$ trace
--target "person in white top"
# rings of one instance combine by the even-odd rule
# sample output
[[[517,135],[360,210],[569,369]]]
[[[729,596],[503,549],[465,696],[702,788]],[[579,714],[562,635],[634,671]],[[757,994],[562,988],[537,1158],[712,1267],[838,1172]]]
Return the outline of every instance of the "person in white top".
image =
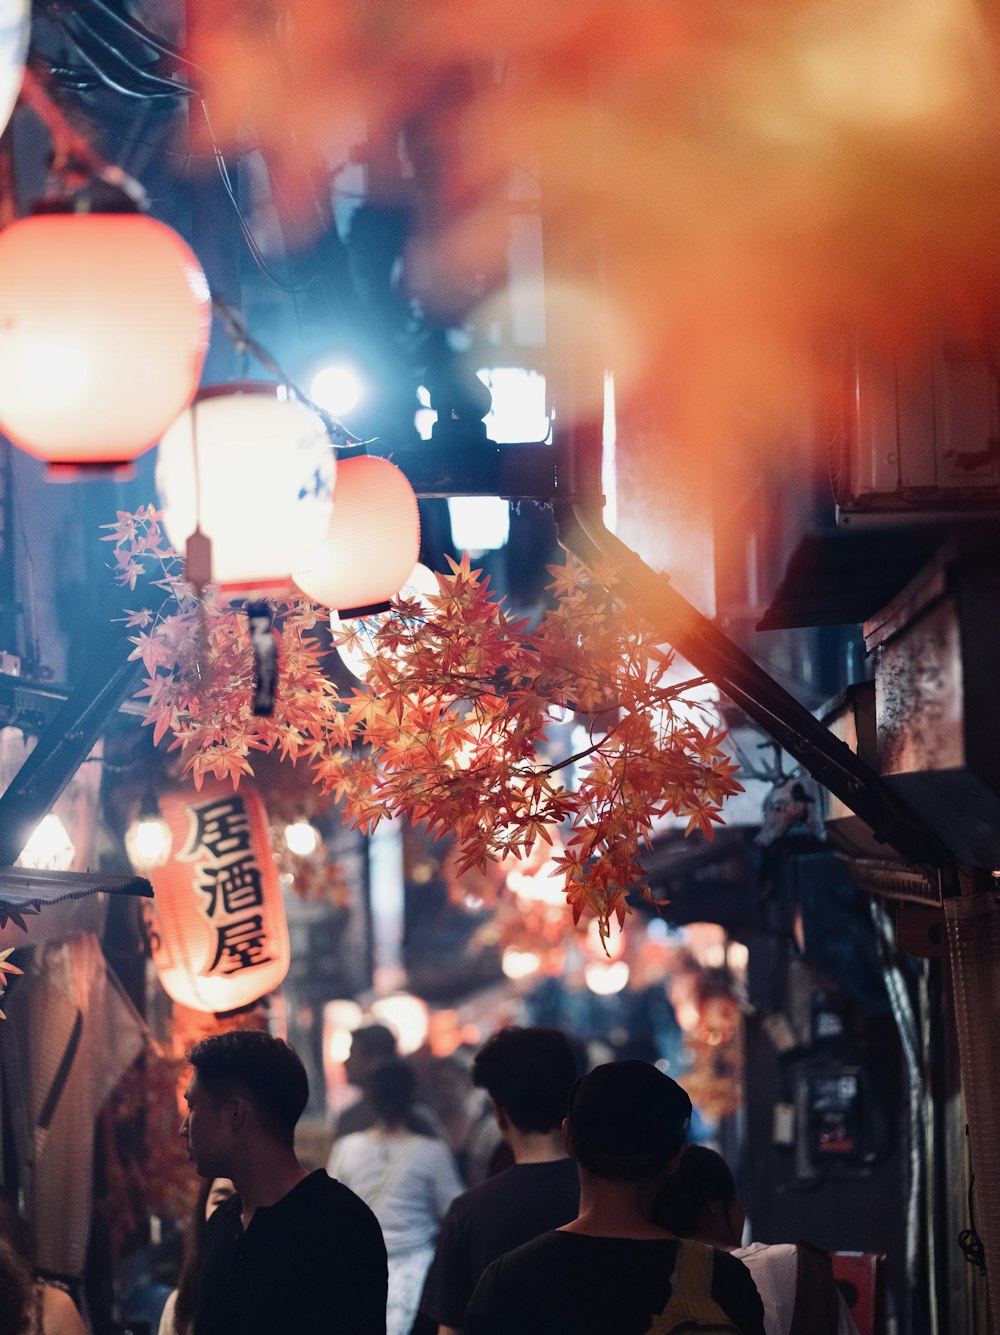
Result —
[[[378,1118],[373,1128],[344,1136],[335,1142],[328,1164],[328,1173],[360,1196],[374,1213],[382,1229],[388,1259],[387,1335],[409,1335],[441,1222],[452,1200],[465,1189],[451,1151],[442,1141],[413,1132],[408,1126],[415,1094],[416,1080],[410,1067],[401,1060],[387,1063],[373,1072],[366,1083],[366,1094]]]
[[[729,1251],[749,1268],[763,1303],[766,1335],[858,1335],[846,1304],[833,1279],[828,1253],[808,1245],[755,1243],[741,1247],[745,1216],[731,1171],[722,1156],[705,1146],[688,1145],[674,1174],[664,1183],[653,1214],[657,1223],[685,1237],[692,1237]]]

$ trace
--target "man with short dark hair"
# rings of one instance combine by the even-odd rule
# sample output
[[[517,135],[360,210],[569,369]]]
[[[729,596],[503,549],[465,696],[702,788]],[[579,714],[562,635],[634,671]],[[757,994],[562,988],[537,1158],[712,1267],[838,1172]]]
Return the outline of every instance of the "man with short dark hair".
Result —
[[[513,1154],[514,1165],[456,1198],[444,1220],[421,1306],[422,1313],[438,1324],[438,1335],[455,1335],[462,1330],[465,1309],[482,1272],[495,1258],[544,1232],[569,1221],[577,1212],[579,1191],[577,1172],[562,1143],[561,1128],[577,1067],[573,1049],[566,1036],[556,1029],[507,1027],[492,1037],[477,1054],[473,1067],[474,1083],[488,1092],[501,1134]]]
[[[727,1253],[705,1248],[700,1253],[684,1250],[708,1262],[703,1293],[674,1275],[680,1256],[677,1237],[651,1223],[651,1210],[659,1187],[676,1163],[690,1124],[691,1102],[681,1088],[652,1064],[622,1060],[597,1067],[573,1086],[564,1131],[568,1152],[576,1159],[580,1178],[580,1211],[574,1220],[525,1244],[494,1262],[481,1278],[465,1316],[466,1335],[646,1335],[673,1327],[672,1290],[692,1296],[722,1330],[727,1322],[745,1335],[764,1335],[761,1300],[746,1268]]]
[[[289,1045],[263,1032],[238,1031],[203,1039],[188,1056],[195,1071],[186,1091],[187,1111],[180,1128],[196,1170],[204,1177],[229,1177],[238,1193],[217,1209],[207,1223],[193,1335],[339,1335],[384,1335],[387,1275],[386,1253],[379,1226],[370,1209],[355,1194],[320,1170],[309,1174],[294,1153],[294,1130],[308,1099],[308,1080],[301,1062]]]

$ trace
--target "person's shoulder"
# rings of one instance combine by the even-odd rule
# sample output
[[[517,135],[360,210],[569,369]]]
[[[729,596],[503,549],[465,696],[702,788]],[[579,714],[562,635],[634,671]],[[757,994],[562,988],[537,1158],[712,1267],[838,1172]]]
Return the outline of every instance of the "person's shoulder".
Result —
[[[332,1235],[336,1237],[338,1249],[353,1243],[366,1244],[376,1237],[380,1247],[384,1246],[380,1226],[370,1207],[354,1192],[341,1182],[331,1177],[322,1169],[317,1169],[299,1184],[297,1190],[300,1194],[299,1217],[300,1223],[297,1232],[306,1234],[317,1242]]]
[[[69,1294],[57,1286],[45,1284],[42,1288],[43,1318],[43,1328],[46,1335],[86,1335],[86,1328],[78,1309]]]
[[[787,1243],[769,1244],[756,1242],[733,1251],[731,1255],[742,1262],[753,1272],[766,1271],[769,1275],[787,1272],[790,1282],[794,1283],[798,1266],[799,1250],[796,1245]]]
[[[730,1251],[712,1246],[714,1274],[722,1285],[736,1285],[742,1287],[751,1286],[755,1288],[749,1266],[737,1251]]]

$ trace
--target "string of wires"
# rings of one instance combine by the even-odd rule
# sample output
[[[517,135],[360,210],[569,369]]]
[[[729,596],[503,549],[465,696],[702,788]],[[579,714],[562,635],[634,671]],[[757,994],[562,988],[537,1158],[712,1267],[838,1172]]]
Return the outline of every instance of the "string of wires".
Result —
[[[60,85],[78,92],[95,92],[103,87],[131,99],[181,99],[197,97],[212,146],[212,154],[225,193],[232,207],[249,254],[264,277],[287,295],[296,296],[310,289],[318,279],[314,276],[298,284],[278,275],[262,251],[238,199],[227,161],[214,133],[205,99],[195,87],[159,72],[166,61],[174,71],[179,64],[205,75],[203,68],[170,43],[161,38],[132,16],[124,17],[103,0],[78,0],[70,7],[58,0],[43,0],[35,12],[57,26],[83,62],[83,67],[62,61],[48,63],[48,71]],[[151,52],[155,54],[152,63],[142,63]]]

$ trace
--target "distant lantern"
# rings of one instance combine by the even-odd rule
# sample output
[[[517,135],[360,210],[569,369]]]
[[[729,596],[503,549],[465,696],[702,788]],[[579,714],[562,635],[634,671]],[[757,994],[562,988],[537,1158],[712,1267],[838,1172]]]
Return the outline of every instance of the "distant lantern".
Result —
[[[417,498],[407,478],[395,465],[382,458],[360,456],[340,461],[333,512],[325,539],[294,571],[295,583],[310,599],[340,611],[342,616],[359,616],[382,609],[403,586],[417,561],[421,539]]]
[[[161,223],[140,214],[52,213],[22,218],[0,232],[0,429],[18,446],[64,472],[121,467],[152,446],[190,402],[197,389],[209,337],[211,316],[208,283],[196,257],[179,235]]]
[[[155,477],[165,528],[174,546],[183,551],[189,538],[199,530],[211,541],[211,568],[199,579],[188,569],[191,582],[215,582],[233,594],[280,594],[291,589],[293,568],[323,541],[331,514],[336,463],[326,427],[318,415],[272,382],[218,386],[201,392],[190,409],[177,420],[160,443]]]
[[[228,1011],[250,1004],[276,988],[286,976],[290,960],[289,936],[264,803],[256,789],[241,783],[240,789],[207,780],[201,791],[174,791],[160,795],[160,811],[170,830],[173,852],[166,864],[149,869],[155,895],[149,922],[152,958],[165,991],[179,1004],[204,1012]]]

